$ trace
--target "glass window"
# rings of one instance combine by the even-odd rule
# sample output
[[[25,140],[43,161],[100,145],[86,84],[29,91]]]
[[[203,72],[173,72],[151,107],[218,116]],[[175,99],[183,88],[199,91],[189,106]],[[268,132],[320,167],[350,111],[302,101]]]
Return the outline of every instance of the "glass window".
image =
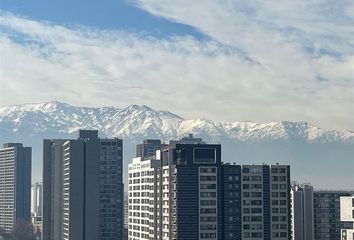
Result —
[[[216,161],[216,149],[214,148],[195,148],[194,151],[194,163],[215,163]]]

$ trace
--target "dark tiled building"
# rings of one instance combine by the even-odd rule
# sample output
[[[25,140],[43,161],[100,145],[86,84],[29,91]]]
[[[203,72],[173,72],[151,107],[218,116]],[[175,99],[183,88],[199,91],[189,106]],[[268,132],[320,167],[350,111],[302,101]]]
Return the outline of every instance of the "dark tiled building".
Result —
[[[222,165],[223,173],[223,183],[223,239],[258,239],[262,240],[279,239],[286,240],[291,239],[291,221],[290,182],[290,167],[285,165],[226,165]]]
[[[242,199],[241,188],[241,165],[223,165],[222,168],[222,199],[223,197],[222,206],[223,211],[222,224],[222,239],[227,240],[238,240],[242,239],[242,212],[241,203]]]
[[[340,196],[350,196],[352,192],[346,191],[335,191],[327,190],[325,191],[314,191],[313,197],[314,205],[314,240],[338,240],[341,236],[340,231],[342,228],[346,228],[345,223],[340,222]]]
[[[221,239],[222,227],[221,220],[222,216],[221,181],[221,146],[210,144],[180,144],[171,144],[161,149],[161,167],[160,182],[161,190],[160,194],[161,212],[161,222],[160,229],[161,239],[181,239],[185,240],[204,239]]]
[[[0,228],[7,232],[11,232],[15,227],[17,221],[24,220],[30,223],[31,217],[31,151],[32,151],[31,147],[25,147],[20,143],[5,143],[0,151]]]
[[[143,161],[145,159],[143,158],[148,158],[154,156],[156,152],[156,150],[160,149],[163,144],[161,144],[161,140],[157,139],[146,139],[142,141],[144,142],[143,143],[136,145],[136,157],[141,157]]]

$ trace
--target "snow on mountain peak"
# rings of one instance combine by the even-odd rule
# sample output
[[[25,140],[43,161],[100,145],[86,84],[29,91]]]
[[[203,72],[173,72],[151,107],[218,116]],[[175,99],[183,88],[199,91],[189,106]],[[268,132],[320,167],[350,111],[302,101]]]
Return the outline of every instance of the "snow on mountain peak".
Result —
[[[98,129],[104,136],[116,136],[129,139],[150,137],[151,138],[160,138],[164,140],[175,139],[179,138],[191,133],[211,141],[217,142],[224,139],[247,142],[276,140],[299,141],[303,141],[313,143],[328,143],[333,142],[350,143],[354,143],[354,133],[349,131],[330,131],[319,128],[311,124],[304,122],[293,122],[289,121],[262,123],[256,123],[249,121],[225,123],[218,123],[205,119],[193,119],[185,120],[171,112],[165,111],[157,111],[145,105],[131,105],[125,108],[107,107],[96,108],[92,107],[77,107],[64,103],[56,101],[42,103],[7,106],[0,108],[0,129],[4,129],[15,134],[27,133],[32,134],[47,132],[62,132],[71,133],[79,129]]]

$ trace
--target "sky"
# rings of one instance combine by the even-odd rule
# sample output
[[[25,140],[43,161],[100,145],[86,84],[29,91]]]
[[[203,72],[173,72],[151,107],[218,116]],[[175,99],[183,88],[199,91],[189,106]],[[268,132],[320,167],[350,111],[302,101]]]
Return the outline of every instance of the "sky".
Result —
[[[56,100],[80,106],[110,106],[125,107],[132,104],[143,104],[159,110],[169,110],[185,118],[203,118],[226,122],[251,120],[257,122],[282,121],[306,121],[328,129],[344,129],[354,131],[354,2],[350,0],[276,0],[272,1],[206,0],[201,1],[179,0],[125,0],[84,1],[80,0],[1,0],[0,5],[0,106]]]

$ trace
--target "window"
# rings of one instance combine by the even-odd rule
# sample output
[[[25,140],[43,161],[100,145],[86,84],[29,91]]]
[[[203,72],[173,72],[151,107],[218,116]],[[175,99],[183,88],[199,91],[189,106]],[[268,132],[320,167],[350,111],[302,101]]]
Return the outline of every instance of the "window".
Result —
[[[251,200],[251,205],[262,205],[262,200]]]
[[[216,208],[202,208],[201,210],[200,208],[200,213],[209,214],[216,213]]]
[[[216,197],[216,192],[201,192],[200,195],[200,197]]]
[[[207,167],[201,167],[200,169],[200,173],[216,173],[216,168],[214,167],[205,168]]]
[[[250,205],[250,200],[248,199],[244,200],[243,201],[243,205]]]
[[[279,181],[286,181],[286,177],[284,176],[280,176],[279,179]]]
[[[216,176],[200,176],[200,181],[216,181]]]
[[[251,181],[262,181],[262,177],[260,176],[251,176]]]
[[[251,189],[261,189],[262,187],[262,185],[260,184],[251,184]]]
[[[262,197],[262,192],[251,192],[251,197]]]
[[[251,213],[262,213],[262,208],[251,208]]]
[[[250,181],[250,176],[243,176],[243,179],[241,180],[246,181]]]
[[[251,222],[261,222],[262,220],[262,216],[251,216]]]
[[[216,161],[216,149],[214,148],[195,148],[193,153],[193,162],[196,163],[215,163]]]
[[[216,184],[200,184],[200,189],[216,189]]]
[[[204,205],[202,206],[209,205],[216,205],[216,200],[200,200],[200,205]]]
[[[254,167],[250,168],[250,173],[262,173],[262,168],[257,167]]]

